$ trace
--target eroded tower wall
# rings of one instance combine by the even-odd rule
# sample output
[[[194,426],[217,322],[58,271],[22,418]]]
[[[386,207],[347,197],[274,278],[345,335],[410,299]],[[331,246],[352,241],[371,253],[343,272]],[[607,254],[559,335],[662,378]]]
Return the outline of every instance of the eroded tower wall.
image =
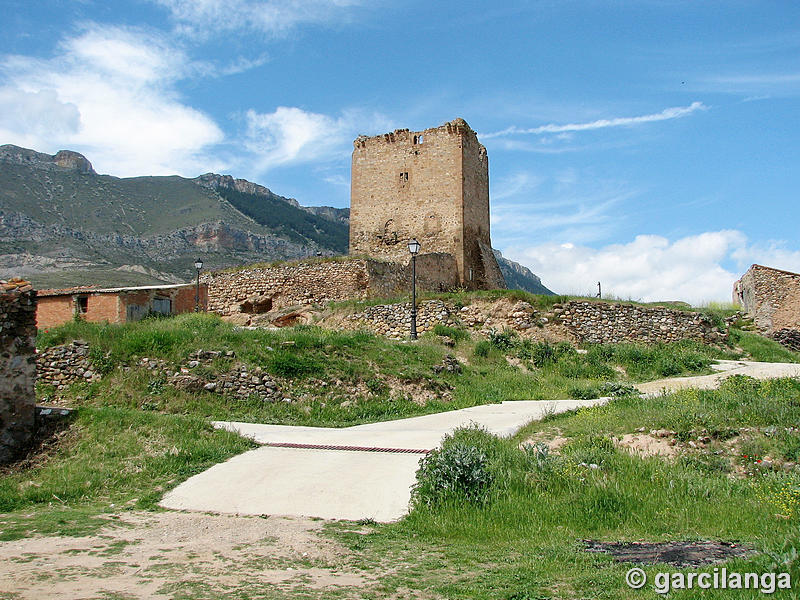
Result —
[[[400,130],[380,136],[359,138],[353,143],[350,227],[350,253],[405,263],[409,260],[407,241],[415,236],[422,245],[422,253],[448,253],[455,259],[459,284],[469,288],[504,287],[504,282],[490,248],[489,222],[488,161],[485,149],[479,142],[476,135],[461,118],[439,127],[417,132]]]

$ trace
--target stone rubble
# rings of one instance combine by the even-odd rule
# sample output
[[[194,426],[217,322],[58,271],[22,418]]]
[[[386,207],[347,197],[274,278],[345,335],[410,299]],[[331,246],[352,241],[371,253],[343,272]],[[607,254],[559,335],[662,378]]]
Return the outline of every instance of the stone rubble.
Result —
[[[794,329],[784,328],[775,332],[772,336],[772,338],[788,349],[796,352],[800,352],[800,330]]]
[[[207,350],[198,350],[190,355],[188,360],[177,368],[164,360],[145,357],[140,359],[139,366],[152,372],[154,381],[162,381],[178,389],[195,392],[206,391],[243,399],[256,396],[265,402],[292,401],[280,389],[276,380],[259,367],[252,368],[242,363],[235,364],[229,371],[215,374],[199,368],[209,366],[217,359],[235,359],[235,354],[231,351],[226,352]],[[69,385],[78,381],[97,382],[102,376],[92,367],[88,342],[77,340],[70,344],[49,348],[39,355],[39,377],[41,382],[51,385],[57,390],[65,390]]]

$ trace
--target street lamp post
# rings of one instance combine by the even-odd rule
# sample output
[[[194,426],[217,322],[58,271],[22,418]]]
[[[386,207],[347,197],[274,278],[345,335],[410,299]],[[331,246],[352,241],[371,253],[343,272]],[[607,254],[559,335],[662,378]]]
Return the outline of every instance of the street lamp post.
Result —
[[[200,312],[200,273],[203,266],[203,261],[198,258],[194,264],[197,274],[196,282],[195,305],[195,312]]]
[[[411,317],[411,340],[417,340],[416,319],[417,315],[416,310],[416,257],[421,247],[419,242],[414,237],[408,241],[408,247],[412,260],[412,294]]]

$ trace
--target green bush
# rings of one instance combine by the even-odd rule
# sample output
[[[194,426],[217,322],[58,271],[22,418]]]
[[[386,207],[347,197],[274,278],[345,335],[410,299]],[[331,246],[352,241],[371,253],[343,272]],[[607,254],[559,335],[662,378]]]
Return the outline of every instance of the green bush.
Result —
[[[483,503],[487,498],[492,479],[488,469],[488,461],[486,453],[474,446],[459,442],[440,449],[435,449],[421,461],[416,483],[412,493],[412,501],[416,504],[435,505],[448,498],[462,498],[472,502]]]
[[[501,332],[492,329],[489,334],[489,344],[502,352],[506,353],[512,350],[517,343],[517,334],[511,330],[505,330]]]
[[[568,394],[571,399],[584,400],[594,399],[600,397],[600,391],[596,388],[592,386],[573,386],[568,389]]]
[[[492,346],[487,340],[480,340],[475,346],[473,353],[477,357],[485,358],[488,356]]]

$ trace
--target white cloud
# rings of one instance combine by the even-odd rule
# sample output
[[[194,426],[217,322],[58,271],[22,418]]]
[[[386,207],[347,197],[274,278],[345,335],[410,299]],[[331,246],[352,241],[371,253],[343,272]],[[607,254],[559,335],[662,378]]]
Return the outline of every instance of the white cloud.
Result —
[[[601,119],[585,123],[576,123],[560,125],[554,124],[549,124],[533,128],[521,128],[513,126],[501,131],[481,135],[482,140],[513,135],[525,135],[560,134],[600,129],[614,127],[630,126],[679,118],[687,116],[697,111],[709,109],[701,102],[697,101],[686,107],[673,107],[665,109],[659,113],[630,117],[620,117],[608,119]]]
[[[30,92],[12,87],[2,87],[0,91],[0,143],[11,142],[24,147],[37,147],[42,139],[56,137],[75,135],[80,126],[80,112],[75,104],[60,101],[55,91],[46,89]]]
[[[158,4],[166,8],[177,23],[179,32],[187,35],[205,38],[220,32],[249,30],[270,35],[281,35],[301,24],[326,23],[344,18],[348,15],[345,9],[362,4],[360,0],[153,0]]]
[[[730,301],[733,284],[753,262],[777,268],[800,271],[800,251],[787,249],[785,244],[775,243],[769,247],[750,246],[742,231],[724,230],[685,237],[674,241],[656,235],[639,235],[630,243],[610,245],[597,249],[570,243],[551,243],[530,247],[502,248],[504,255],[525,265],[542,278],[544,284],[559,293],[582,294],[595,294],[597,281],[601,281],[604,292],[621,298],[646,301],[679,300],[699,304],[709,301]],[[735,271],[725,267],[723,263],[734,264]]]
[[[246,113],[246,145],[249,151],[256,155],[256,171],[263,172],[278,166],[328,160],[343,160],[352,150],[352,141],[365,129],[372,131],[382,131],[391,129],[389,121],[379,115],[364,114],[358,111],[348,111],[337,117],[311,112],[295,107],[278,107],[273,113],[261,113],[251,110]]]
[[[142,31],[110,27],[89,26],[82,34],[62,41],[57,56],[49,60],[18,56],[7,56],[0,60],[0,133],[8,142],[50,152],[64,148],[84,152],[99,172],[110,172],[116,175],[167,174],[193,174],[214,164],[206,150],[223,139],[222,131],[210,117],[182,102],[174,87],[174,82],[190,74],[193,68],[185,55],[162,38]],[[15,119],[19,104],[27,99],[35,99],[25,110],[27,121]]]

